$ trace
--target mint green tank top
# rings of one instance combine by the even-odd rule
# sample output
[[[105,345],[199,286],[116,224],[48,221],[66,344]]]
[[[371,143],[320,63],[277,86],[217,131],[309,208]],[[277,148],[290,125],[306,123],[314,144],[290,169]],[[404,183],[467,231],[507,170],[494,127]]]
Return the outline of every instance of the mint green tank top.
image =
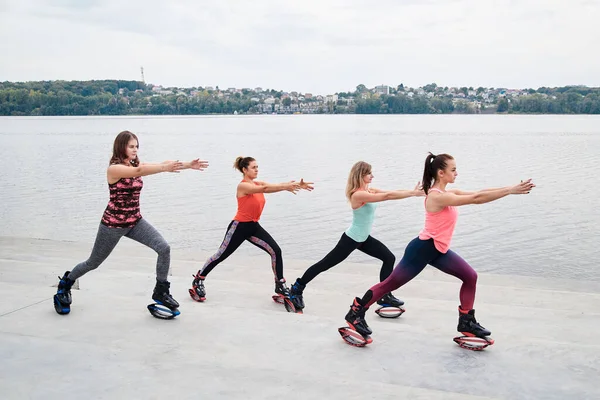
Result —
[[[346,235],[357,242],[363,242],[367,239],[371,232],[376,207],[376,203],[366,203],[362,206],[353,210],[353,218],[351,226],[345,231]]]

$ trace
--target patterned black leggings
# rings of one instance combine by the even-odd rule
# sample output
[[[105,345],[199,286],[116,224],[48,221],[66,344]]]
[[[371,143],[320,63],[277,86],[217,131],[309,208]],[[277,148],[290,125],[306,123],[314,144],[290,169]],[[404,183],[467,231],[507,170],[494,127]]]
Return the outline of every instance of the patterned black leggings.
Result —
[[[233,220],[228,227],[224,239],[217,252],[206,261],[199,274],[200,276],[205,277],[210,271],[227,258],[246,240],[266,252],[271,256],[273,273],[277,280],[283,279],[283,262],[281,250],[279,246],[266,230],[257,222],[241,222]]]

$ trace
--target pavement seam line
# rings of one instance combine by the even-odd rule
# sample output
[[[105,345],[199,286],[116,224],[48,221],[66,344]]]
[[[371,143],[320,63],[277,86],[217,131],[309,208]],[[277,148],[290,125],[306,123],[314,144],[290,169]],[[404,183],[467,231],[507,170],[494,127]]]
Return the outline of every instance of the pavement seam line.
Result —
[[[10,311],[3,314],[0,314],[0,318],[7,315],[17,312],[35,305],[39,304],[48,300],[49,299],[44,299],[34,303],[30,304],[22,307],[15,310]]]

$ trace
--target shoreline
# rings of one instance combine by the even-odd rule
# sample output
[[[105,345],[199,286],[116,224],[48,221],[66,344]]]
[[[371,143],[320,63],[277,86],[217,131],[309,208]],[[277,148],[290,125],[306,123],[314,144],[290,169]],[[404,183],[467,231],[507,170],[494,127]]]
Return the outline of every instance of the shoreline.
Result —
[[[600,117],[600,114],[568,113],[563,114],[555,113],[492,113],[482,112],[484,113],[439,113],[417,114],[412,113],[396,114],[357,114],[355,113],[349,114],[338,113],[340,114],[329,113],[318,114],[316,113],[294,114],[289,113],[273,114],[266,113],[246,114],[227,114],[223,113],[213,114],[170,114],[166,115],[154,114],[134,114],[112,115],[30,115],[17,116],[0,115],[0,118],[13,119],[34,119],[78,119],[89,118],[93,119],[126,118],[136,119],[149,118],[187,118],[210,117],[237,117],[237,118],[262,116],[275,117],[323,116],[376,116],[380,117],[403,116],[495,116],[573,116]]]
[[[485,279],[488,285],[503,287],[510,286],[518,288],[544,288],[548,290],[570,291],[583,292],[593,294],[600,293],[600,281],[565,278],[544,277],[529,275],[520,275],[483,272],[478,271],[479,280]],[[73,267],[77,263],[86,259],[94,244],[80,241],[10,236],[0,236],[0,250],[8,249],[16,247],[21,248],[47,247],[53,249],[50,258],[63,257],[61,248],[68,248],[73,257],[68,257]],[[372,276],[368,278],[367,284],[375,284],[380,266],[377,262],[356,262],[345,260],[339,265],[328,271],[329,274],[369,275],[365,271],[372,271]],[[187,275],[175,264],[179,261],[184,264],[195,263],[203,264],[207,258],[213,255],[214,251],[203,251],[190,248],[171,248],[172,268],[171,273]],[[119,242],[114,252],[122,257],[145,261],[152,264],[156,254],[153,251],[138,243],[123,240]],[[235,252],[224,262],[235,265],[252,264],[257,271],[268,270],[269,258],[259,251],[249,254]],[[307,259],[289,258],[284,255],[284,272],[290,286],[296,278],[296,274],[300,274],[317,260],[313,259]],[[417,278],[422,280],[458,283],[457,279],[447,275],[429,265]],[[111,255],[104,263],[111,265]],[[103,263],[98,269],[105,268]],[[131,272],[139,272],[135,269]],[[190,274],[195,271],[189,270]]]

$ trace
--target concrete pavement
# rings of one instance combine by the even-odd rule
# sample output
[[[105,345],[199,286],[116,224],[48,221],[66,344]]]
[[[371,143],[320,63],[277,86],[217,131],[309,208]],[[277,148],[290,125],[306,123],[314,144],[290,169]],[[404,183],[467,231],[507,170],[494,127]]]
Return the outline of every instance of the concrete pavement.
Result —
[[[92,244],[5,237],[0,237],[0,360],[0,399],[265,399],[365,399],[600,399],[600,344],[595,340],[600,323],[600,283],[480,274],[476,306],[478,320],[492,331],[496,344],[481,352],[465,351],[452,342],[456,330],[459,281],[430,268],[395,294],[406,301],[407,313],[395,320],[381,319],[370,311],[368,315],[374,342],[364,349],[345,345],[337,332],[353,296],[361,294],[378,279],[379,266],[346,262],[316,278],[305,291],[306,310],[303,315],[291,314],[271,300],[273,281],[269,258],[257,250],[255,256],[234,255],[212,272],[206,281],[207,301],[201,304],[192,301],[187,293],[192,275],[210,254],[192,251],[172,251],[171,292],[181,304],[181,315],[172,321],[155,320],[146,310],[154,284],[155,254],[142,246],[124,239],[103,266],[80,279],[80,290],[73,290],[72,313],[65,317],[55,313],[52,302],[58,276],[88,256]],[[315,260],[285,260],[285,274],[290,284]]]

